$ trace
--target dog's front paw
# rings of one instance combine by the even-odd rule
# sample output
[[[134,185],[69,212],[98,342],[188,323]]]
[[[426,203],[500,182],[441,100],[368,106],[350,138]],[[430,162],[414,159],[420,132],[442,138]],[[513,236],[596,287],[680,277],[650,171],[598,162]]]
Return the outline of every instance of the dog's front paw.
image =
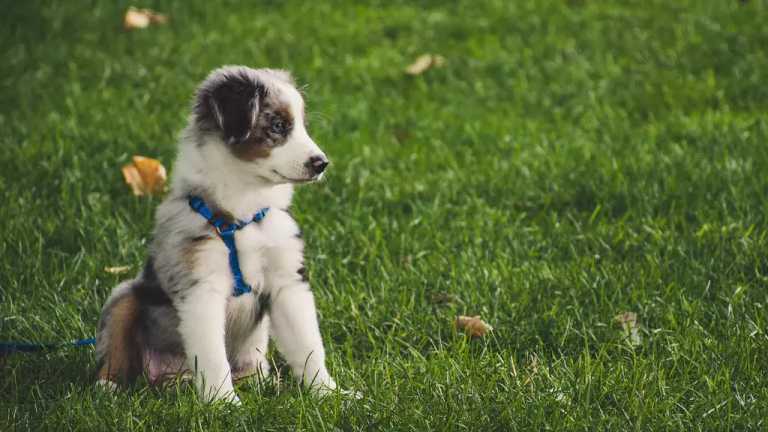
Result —
[[[311,380],[307,379],[306,375],[304,381],[306,386],[310,388],[311,391],[320,396],[324,396],[333,392],[338,388],[335,382],[327,373],[319,373]]]
[[[359,400],[363,399],[363,394],[360,392],[355,390],[341,389],[337,389],[337,390],[345,400]]]
[[[235,392],[231,384],[225,387],[217,386],[202,386],[198,387],[198,393],[203,401],[207,403],[216,403],[221,402],[231,404],[237,406],[241,405],[241,401]]]
[[[359,400],[363,397],[362,393],[352,390],[340,389],[338,387],[333,379],[329,378],[327,380],[320,382],[313,382],[310,388],[317,396],[323,397],[339,393],[344,399]]]
[[[242,403],[238,396],[233,392],[223,399],[223,401],[234,406],[240,406],[243,404]]]
[[[233,391],[223,394],[215,394],[214,396],[210,396],[205,399],[206,402],[211,403],[222,403],[229,404],[235,406],[241,406],[242,403],[238,396]]]

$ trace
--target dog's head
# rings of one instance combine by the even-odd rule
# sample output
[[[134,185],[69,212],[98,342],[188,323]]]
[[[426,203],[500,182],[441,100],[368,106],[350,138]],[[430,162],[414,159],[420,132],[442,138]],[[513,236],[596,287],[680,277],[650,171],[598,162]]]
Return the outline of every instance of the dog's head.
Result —
[[[232,168],[241,170],[243,175],[252,175],[272,183],[303,183],[319,179],[330,161],[308,134],[305,123],[304,102],[289,73],[281,70],[255,69],[239,66],[228,66],[213,71],[200,86],[197,92],[193,115],[196,128],[207,137],[213,137],[213,146],[222,146],[215,151],[225,151],[238,162]],[[211,145],[208,139],[204,145]]]

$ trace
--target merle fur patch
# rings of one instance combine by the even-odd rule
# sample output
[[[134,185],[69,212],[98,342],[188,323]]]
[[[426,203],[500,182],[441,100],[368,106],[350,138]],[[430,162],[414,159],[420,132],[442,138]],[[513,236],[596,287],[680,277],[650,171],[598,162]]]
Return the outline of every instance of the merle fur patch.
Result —
[[[260,108],[260,102],[266,91],[264,87],[252,76],[245,70],[234,70],[220,73],[212,76],[205,80],[198,90],[194,108],[194,112],[199,128],[204,131],[220,131],[225,142],[240,141],[247,139],[254,124]]]
[[[146,305],[171,305],[171,300],[162,288],[155,269],[153,260],[150,256],[146,262],[142,276],[133,286],[133,292],[139,304]]]
[[[254,318],[254,324],[256,325],[260,324],[264,317],[269,311],[271,307],[271,302],[272,302],[270,294],[266,293],[260,293],[257,298],[258,306]]]
[[[199,87],[194,108],[194,112],[197,124],[201,131],[219,133],[222,139],[236,157],[248,161],[269,157],[272,149],[284,144],[293,129],[294,119],[287,104],[274,92],[266,88],[251,71],[237,69],[212,75]]]

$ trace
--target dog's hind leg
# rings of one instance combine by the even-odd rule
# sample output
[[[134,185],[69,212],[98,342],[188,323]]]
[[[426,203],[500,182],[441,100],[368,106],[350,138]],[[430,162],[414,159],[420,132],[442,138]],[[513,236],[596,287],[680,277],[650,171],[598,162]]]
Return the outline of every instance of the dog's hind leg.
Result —
[[[137,319],[139,308],[138,302],[132,291],[133,281],[129,281],[117,286],[105,305],[100,318],[96,344],[98,371],[98,384],[102,387],[114,389],[117,383],[125,384],[133,382],[143,371],[143,356]]]
[[[233,379],[237,380],[252,376],[263,378],[267,377],[270,372],[270,366],[266,358],[266,354],[268,349],[269,335],[269,321],[268,317],[263,317],[261,321],[236,354],[232,366],[232,371]]]

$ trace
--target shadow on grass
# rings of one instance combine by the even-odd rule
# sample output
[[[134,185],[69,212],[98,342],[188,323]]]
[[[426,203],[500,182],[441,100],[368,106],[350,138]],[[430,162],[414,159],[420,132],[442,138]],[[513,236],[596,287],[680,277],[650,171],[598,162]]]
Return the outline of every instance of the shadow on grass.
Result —
[[[0,358],[0,367],[3,371],[0,375],[0,393],[17,404],[33,403],[41,397],[46,398],[59,398],[74,391],[81,391],[95,382],[95,364],[92,351],[88,349],[61,349],[61,350],[37,352],[33,353],[13,353]]]

